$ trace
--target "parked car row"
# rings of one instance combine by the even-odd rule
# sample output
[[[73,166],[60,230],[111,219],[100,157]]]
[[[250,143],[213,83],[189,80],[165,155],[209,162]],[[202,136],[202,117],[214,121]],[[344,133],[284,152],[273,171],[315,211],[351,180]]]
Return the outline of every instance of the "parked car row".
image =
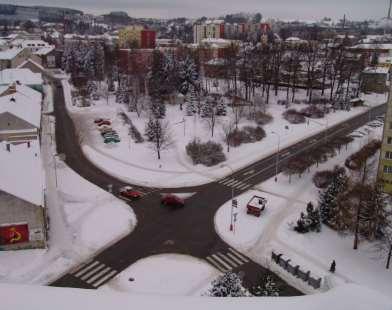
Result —
[[[94,121],[104,140],[104,143],[107,144],[119,143],[121,140],[118,134],[115,130],[112,129],[111,124],[111,120],[102,118],[98,118],[94,120]]]

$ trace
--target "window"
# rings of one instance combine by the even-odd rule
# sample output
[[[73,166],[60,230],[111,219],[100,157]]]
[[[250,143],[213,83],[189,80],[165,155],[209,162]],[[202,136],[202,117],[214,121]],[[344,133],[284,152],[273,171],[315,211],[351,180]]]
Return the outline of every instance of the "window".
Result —
[[[387,137],[387,144],[392,144],[392,137]]]
[[[386,151],[385,156],[386,159],[392,159],[392,152],[388,151]]]
[[[384,166],[384,173],[391,174],[392,174],[392,166]]]
[[[389,129],[392,129],[392,122],[389,122]]]

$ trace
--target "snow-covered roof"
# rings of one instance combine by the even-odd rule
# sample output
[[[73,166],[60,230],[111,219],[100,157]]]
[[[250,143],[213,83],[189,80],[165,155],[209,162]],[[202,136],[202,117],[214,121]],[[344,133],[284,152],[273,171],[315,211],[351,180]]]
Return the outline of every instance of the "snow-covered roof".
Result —
[[[37,128],[40,128],[41,112],[41,107],[42,95],[38,92],[26,86],[22,85],[13,85],[16,91],[13,93],[7,94],[8,87],[3,87],[0,91],[0,114],[8,112],[25,121]]]
[[[363,73],[372,74],[388,74],[389,72],[389,68],[385,67],[368,67],[363,70]]]
[[[0,51],[0,60],[10,60],[14,59],[17,55],[23,51],[23,48],[10,48],[12,49],[3,50],[5,51]]]
[[[369,43],[362,43],[364,44],[360,44],[350,47],[350,49],[367,49],[378,50],[376,49],[383,50],[392,50],[392,44],[390,43],[385,44]]]
[[[22,84],[29,85],[39,85],[43,83],[42,74],[38,73],[33,73],[30,69],[20,68],[15,68],[11,69],[7,69],[0,71],[0,85],[4,85],[4,84],[8,85],[14,82],[18,81]]]
[[[7,151],[4,143],[0,144],[0,190],[38,206],[43,206],[43,200],[44,176],[42,165],[39,144],[37,140],[31,142],[29,149],[26,144],[12,145],[10,153]]]
[[[36,55],[43,56],[41,55],[46,55],[53,51],[56,48],[53,46],[48,46],[44,47],[40,49],[33,53]]]
[[[290,37],[285,40],[287,42],[306,42],[306,41],[301,39],[297,37]]]
[[[41,70],[44,71],[46,70],[42,65],[36,62],[30,58],[29,58],[26,60],[17,67],[19,69],[23,69],[26,64],[30,63],[32,64]]]

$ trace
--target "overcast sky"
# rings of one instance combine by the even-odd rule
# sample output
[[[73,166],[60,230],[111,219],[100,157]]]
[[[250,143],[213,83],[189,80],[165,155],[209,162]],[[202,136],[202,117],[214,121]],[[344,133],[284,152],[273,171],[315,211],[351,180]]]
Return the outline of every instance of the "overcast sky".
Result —
[[[37,4],[44,5],[60,6],[79,9],[89,13],[100,14],[118,10],[126,11],[130,16],[137,17],[150,17],[167,18],[185,16],[185,17],[218,16],[224,14],[236,12],[260,12],[266,17],[276,17],[284,19],[300,19],[313,20],[328,16],[337,19],[342,17],[344,13],[351,19],[355,20],[362,19],[378,19],[386,16],[389,0],[241,0],[148,0],[40,0],[10,1],[4,0],[1,3],[8,3],[24,5],[33,5]]]

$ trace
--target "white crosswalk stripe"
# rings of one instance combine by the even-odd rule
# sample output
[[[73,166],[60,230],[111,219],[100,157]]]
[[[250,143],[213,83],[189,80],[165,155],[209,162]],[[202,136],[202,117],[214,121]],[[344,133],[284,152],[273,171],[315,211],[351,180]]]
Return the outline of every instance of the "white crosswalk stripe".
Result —
[[[98,281],[92,284],[92,286],[96,288],[105,283],[110,279],[116,274],[117,274],[117,271],[114,270],[108,274]]]
[[[242,190],[246,189],[252,186],[251,184],[245,183],[239,180],[228,178],[221,180],[217,183],[219,183],[226,186],[239,189]]]
[[[233,252],[231,253],[233,254],[238,258],[244,262],[247,263],[245,262],[249,262],[249,260],[244,256],[242,254],[231,248],[229,248],[229,251]]]
[[[96,288],[105,283],[118,273],[118,272],[110,267],[105,265],[105,264],[98,261],[93,261],[82,266],[72,273],[71,274],[75,277],[91,285]]]
[[[236,251],[230,248],[229,247],[229,251],[225,254],[221,253],[223,252],[218,252],[207,257],[206,258],[207,261],[221,272],[225,273],[241,266],[245,264],[250,261],[244,256]]]

